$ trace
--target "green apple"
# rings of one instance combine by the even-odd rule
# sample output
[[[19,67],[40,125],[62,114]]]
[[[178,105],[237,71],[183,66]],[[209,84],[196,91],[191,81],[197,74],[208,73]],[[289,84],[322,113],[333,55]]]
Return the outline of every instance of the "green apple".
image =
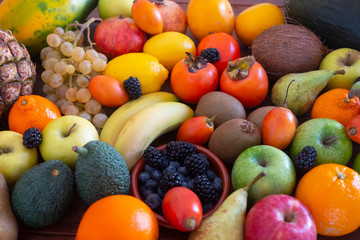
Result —
[[[257,145],[248,148],[239,155],[235,161],[232,169],[231,176],[232,186],[234,190],[245,187],[261,172],[265,172],[266,175],[251,186],[248,193],[250,206],[258,200],[272,194],[291,194],[295,186],[296,180],[296,171],[290,158],[286,153],[279,149],[268,145]]]
[[[26,148],[23,144],[22,134],[12,131],[4,130],[6,131],[0,131],[0,171],[4,176],[8,185],[9,189],[12,189],[18,179],[28,170],[34,166],[38,163],[38,154],[36,148],[30,149]]]
[[[55,160],[61,160],[74,170],[78,154],[73,151],[72,148],[74,146],[82,146],[90,141],[95,140],[99,140],[99,135],[94,125],[89,121],[79,116],[69,115],[65,115],[67,116],[62,116],[52,121],[45,126],[42,132],[42,142],[39,147],[42,158],[46,161],[54,159]]]
[[[338,122],[334,120],[326,118],[317,118],[308,120],[301,124],[297,129],[294,137],[290,146],[290,156],[293,161],[296,155],[306,146],[312,146],[316,149],[317,155],[315,163],[317,165],[328,163],[335,163],[345,165],[350,161],[352,154],[352,142],[346,132],[346,128]]]
[[[98,8],[99,14],[102,19],[106,19],[112,17],[116,17],[122,14],[125,18],[126,17],[132,18],[131,8],[134,0],[99,0],[98,4]]]
[[[356,78],[360,76],[360,52],[354,49],[346,48],[340,48],[331,52],[324,57],[320,64],[319,69],[334,70],[345,70],[345,74],[337,74],[332,77],[326,86],[325,89],[341,88],[350,89]]]
[[[360,174],[360,153],[358,153],[355,158],[353,164],[352,168]]]

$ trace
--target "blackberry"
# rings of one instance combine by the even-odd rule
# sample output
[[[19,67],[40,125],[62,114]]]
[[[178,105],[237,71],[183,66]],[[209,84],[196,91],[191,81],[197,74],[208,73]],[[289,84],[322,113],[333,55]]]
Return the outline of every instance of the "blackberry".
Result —
[[[38,147],[42,141],[42,134],[40,130],[34,127],[33,127],[26,129],[24,133],[23,134],[23,144],[25,147],[30,149]]]
[[[191,175],[195,176],[200,175],[206,173],[206,165],[204,161],[198,154],[194,153],[193,154],[186,156],[184,162],[184,166],[187,168]]]
[[[181,186],[182,182],[181,178],[177,172],[172,172],[174,173],[169,173],[164,175],[160,182],[159,186],[162,191],[163,192],[165,193],[170,189],[177,186]]]
[[[155,168],[160,170],[164,169],[168,166],[168,162],[163,156],[161,152],[156,148],[152,146],[148,146],[150,147],[146,148],[143,154],[144,159],[145,163],[146,163]]]
[[[142,94],[142,91],[140,83],[138,78],[137,78],[130,76],[128,79],[124,80],[123,84],[124,86],[125,91],[128,93],[130,99],[135,99],[139,98]]]
[[[302,174],[306,173],[308,171],[314,167],[315,167],[315,161],[317,156],[316,149],[312,146],[306,146],[295,156],[294,165],[296,170]]]
[[[212,185],[210,181],[205,174],[201,174],[203,175],[198,175],[194,178],[193,189],[194,187],[194,192],[198,195],[199,199],[203,202],[209,202],[214,203],[218,201],[219,197],[219,195],[216,190]]]
[[[208,48],[201,50],[200,55],[200,56],[208,62],[212,63],[216,63],[220,58],[220,54],[217,48]]]
[[[191,143],[183,141],[170,141],[165,148],[167,157],[168,156],[171,161],[176,161],[183,162],[186,156],[197,152],[197,149],[195,145]]]

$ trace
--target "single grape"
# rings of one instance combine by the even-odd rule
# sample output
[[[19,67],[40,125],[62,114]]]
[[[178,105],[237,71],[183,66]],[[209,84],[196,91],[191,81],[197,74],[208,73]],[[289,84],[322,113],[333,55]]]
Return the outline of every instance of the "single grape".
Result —
[[[92,66],[93,64],[93,69],[98,72],[100,72],[104,70],[105,70],[105,69],[107,65],[106,61],[100,58],[98,58],[93,62]]]
[[[92,120],[92,124],[93,123],[95,127],[99,128],[103,128],[104,125],[108,118],[106,114],[102,113],[99,113],[95,114]]]
[[[52,33],[47,36],[46,40],[49,46],[50,46],[54,48],[55,48],[59,47],[62,42],[62,40],[60,36],[54,33]]]
[[[67,74],[66,67],[67,66],[66,62],[62,61],[59,61],[55,63],[54,67],[54,71],[59,74],[63,76]]]
[[[91,99],[91,95],[90,91],[86,88],[81,88],[77,91],[77,95],[76,96],[78,101],[82,103],[86,103]]]
[[[64,85],[61,86],[57,88],[56,88],[55,92],[58,98],[66,98],[66,91],[68,90],[68,86]]]
[[[62,36],[64,33],[65,32],[63,28],[61,27],[56,27],[53,32],[54,33],[60,36]]]
[[[74,74],[75,72],[75,67],[73,65],[69,64],[67,64],[65,70],[66,68],[66,72],[69,74]]]
[[[55,64],[60,60],[58,59],[53,57],[49,57],[51,58],[48,58],[42,62],[42,67],[46,70],[54,70],[54,68]]]
[[[90,61],[88,60],[82,60],[79,64],[79,71],[84,74],[88,74],[91,73],[92,69],[92,65]]]
[[[45,98],[46,98],[52,102],[55,103],[57,100],[57,96],[53,93],[49,94],[47,94]]]
[[[50,49],[46,55],[46,59],[52,58],[61,59],[61,57],[62,57],[60,52],[54,49],[51,49],[51,51]]]
[[[102,53],[98,53],[98,57],[101,59],[103,59],[107,64],[108,60],[108,59],[106,55]]]
[[[72,56],[71,54],[73,60],[77,62],[81,62],[84,58],[85,52],[83,48],[81,47],[75,47],[72,52]]]
[[[70,105],[66,107],[64,111],[64,115],[74,115],[78,116],[79,114],[79,108],[74,105]]]
[[[46,56],[49,51],[52,50],[52,47],[48,46],[43,48],[42,48],[40,52],[40,58],[43,62],[46,58]]]
[[[64,40],[70,42],[74,42],[75,38],[76,37],[74,32],[70,30],[69,30],[65,32],[63,36]]]
[[[67,57],[71,57],[73,50],[73,44],[69,42],[63,42],[60,47],[60,50],[63,55]]]
[[[41,78],[43,82],[48,83],[51,75],[55,73],[53,70],[46,70],[41,73]]]
[[[100,112],[101,108],[102,107],[100,103],[93,99],[89,101],[85,104],[85,110],[90,114],[95,114]]]
[[[59,98],[61,99],[58,99],[55,103],[60,110],[60,106],[67,100],[63,98]]]
[[[83,111],[79,113],[79,116],[84,118],[88,120],[88,121],[92,121],[92,117],[91,114],[90,114],[85,111]]]
[[[94,62],[97,58],[98,60],[99,55],[98,57],[98,52],[96,50],[92,49],[88,49],[87,51],[86,49],[85,55],[85,59],[91,61],[89,62]]]
[[[60,109],[61,113],[65,114],[65,111],[68,106],[74,106],[73,102],[67,101],[65,101],[60,105]]]
[[[84,88],[88,87],[89,82],[89,78],[85,75],[82,75],[82,74],[78,76],[76,80],[77,84],[79,87]]]
[[[46,82],[43,86],[43,92],[46,94],[50,94],[55,93],[55,89],[48,84]]]
[[[78,99],[76,97],[77,93],[77,89],[75,88],[68,88],[66,91],[65,96],[66,94],[66,99],[69,101],[74,102]]]
[[[58,87],[62,86],[63,82],[63,77],[60,75],[56,73],[55,73],[51,75],[49,79],[49,82],[48,82],[50,86],[54,88],[58,88]]]

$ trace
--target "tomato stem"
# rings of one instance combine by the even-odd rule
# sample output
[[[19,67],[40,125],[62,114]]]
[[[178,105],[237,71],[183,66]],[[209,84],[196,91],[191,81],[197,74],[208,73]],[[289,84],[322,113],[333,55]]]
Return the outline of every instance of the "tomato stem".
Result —
[[[216,115],[214,115],[214,116],[210,118],[206,118],[206,123],[209,127],[213,127],[214,126],[214,122]]]
[[[196,225],[197,225],[196,220],[194,217],[189,218],[185,219],[183,227],[188,230],[190,231],[195,229]]]

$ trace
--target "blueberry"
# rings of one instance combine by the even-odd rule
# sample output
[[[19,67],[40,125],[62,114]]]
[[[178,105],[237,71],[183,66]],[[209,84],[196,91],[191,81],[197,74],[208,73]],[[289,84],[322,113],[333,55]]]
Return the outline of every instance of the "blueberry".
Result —
[[[177,161],[171,161],[170,160],[169,165],[174,167],[176,169],[180,167],[182,165]]]
[[[145,164],[144,167],[144,171],[147,172],[151,173],[154,169],[153,167],[148,164]]]
[[[160,180],[162,177],[162,172],[159,170],[155,170],[150,173],[151,179],[158,181],[160,181]]]
[[[144,202],[153,210],[154,210],[160,207],[162,203],[162,200],[159,195],[155,193],[153,193],[149,194],[145,199]]]
[[[176,168],[170,165],[168,167],[163,170],[163,174],[165,175],[166,174],[170,174],[176,172]]]
[[[147,189],[153,190],[155,191],[159,186],[159,182],[153,179],[149,179],[144,185]]]
[[[178,173],[179,173],[186,177],[187,175],[188,177],[189,173],[186,167],[185,166],[181,166],[177,168]]]
[[[218,177],[217,177],[212,181],[212,185],[219,194],[221,194],[223,190],[222,185],[222,179]]]
[[[143,184],[147,182],[146,181],[150,179],[150,173],[148,172],[141,172],[138,177],[138,179],[139,183]]]
[[[139,189],[139,191],[142,197],[145,198],[150,194],[154,192],[153,191],[149,189],[148,190],[145,186],[141,186]]]
[[[165,194],[159,187],[157,190],[157,194],[161,197],[159,198],[163,198]]]
[[[211,170],[207,170],[206,174],[208,178],[211,182],[217,177],[215,173]]]

